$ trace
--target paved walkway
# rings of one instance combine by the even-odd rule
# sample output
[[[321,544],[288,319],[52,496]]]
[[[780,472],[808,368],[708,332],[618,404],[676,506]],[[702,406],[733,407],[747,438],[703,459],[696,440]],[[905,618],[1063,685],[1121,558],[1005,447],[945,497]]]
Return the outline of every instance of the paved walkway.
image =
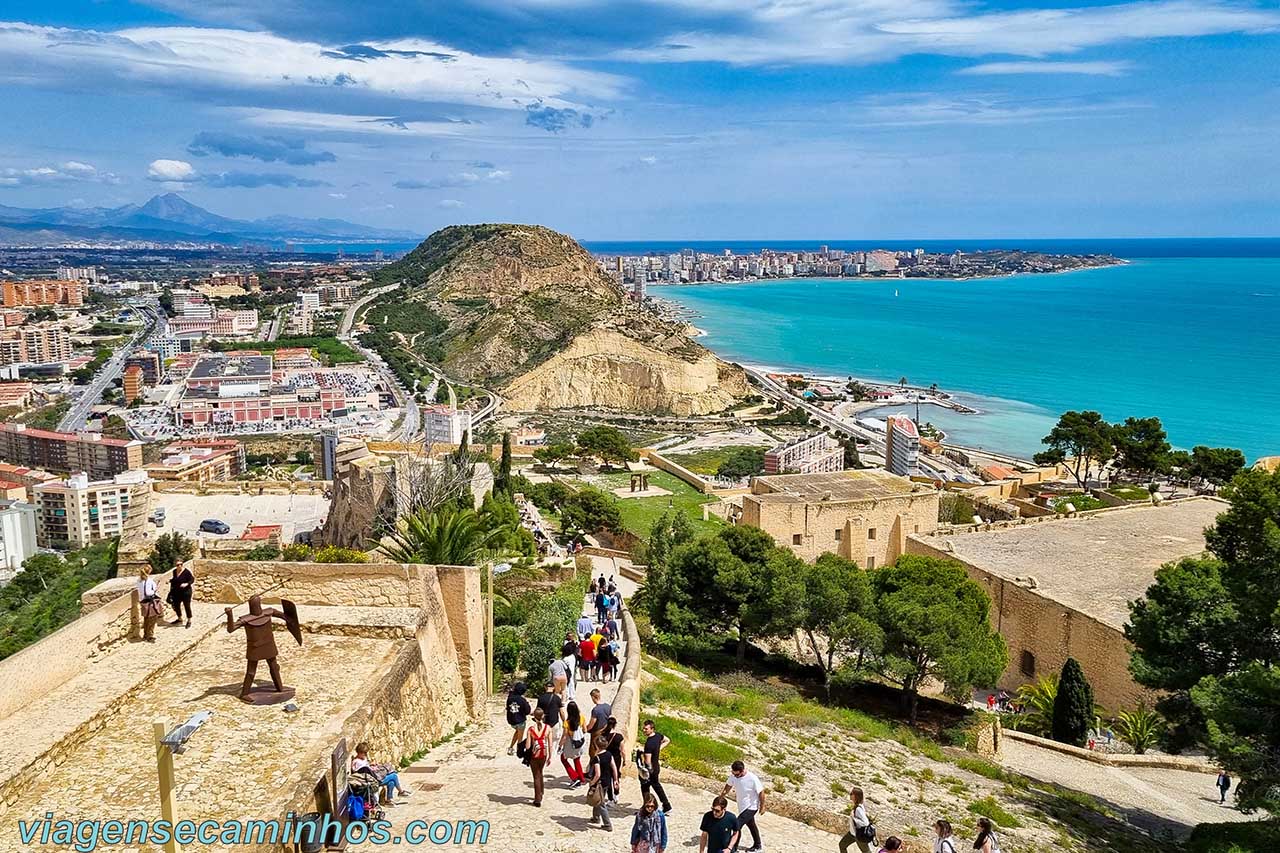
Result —
[[[1248,821],[1248,817],[1229,805],[1219,805],[1214,775],[1180,770],[1109,767],[1005,738],[1002,747],[1004,766],[1028,776],[1092,794],[1124,814],[1128,821],[1149,831],[1184,835],[1200,822]]]
[[[541,853],[598,853],[628,850],[634,814],[642,799],[635,777],[623,778],[618,804],[612,808],[612,833],[587,826],[593,809],[586,803],[586,788],[567,790],[568,778],[557,756],[546,767],[546,788],[542,808],[531,807],[533,783],[530,772],[516,757],[506,755],[511,731],[504,718],[504,697],[499,696],[490,701],[488,720],[435,749],[400,774],[413,793],[386,812],[397,834],[411,821],[489,821],[489,849]],[[674,807],[668,826],[671,850],[697,849],[699,820],[710,805],[711,794],[670,784],[665,787]],[[769,853],[809,853],[816,850],[835,850],[836,836],[768,814],[759,821]],[[618,684],[586,681],[578,683],[575,695],[585,717],[591,709],[590,690],[599,686],[606,701],[611,701]],[[596,558],[598,573],[613,574],[626,598],[635,593],[635,584],[614,571],[609,558]],[[361,850],[396,851],[432,846],[404,844],[362,845]],[[584,613],[594,614],[584,602]]]

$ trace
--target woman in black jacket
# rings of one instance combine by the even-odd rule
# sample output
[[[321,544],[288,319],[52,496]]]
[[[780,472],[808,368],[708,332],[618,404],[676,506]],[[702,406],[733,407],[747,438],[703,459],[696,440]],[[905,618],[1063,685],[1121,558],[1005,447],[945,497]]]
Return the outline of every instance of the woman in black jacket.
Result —
[[[187,628],[191,627],[192,614],[191,607],[194,579],[194,574],[189,564],[179,562],[174,565],[170,583],[169,595],[167,599],[175,611],[176,619],[170,624],[177,625],[183,623],[182,614],[185,607],[186,617],[185,624]]]

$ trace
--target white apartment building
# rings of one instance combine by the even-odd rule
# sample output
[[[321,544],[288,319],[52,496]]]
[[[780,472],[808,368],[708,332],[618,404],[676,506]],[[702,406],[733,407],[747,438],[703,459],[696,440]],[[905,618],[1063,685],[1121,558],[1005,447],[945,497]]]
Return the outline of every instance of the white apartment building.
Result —
[[[886,419],[886,467],[892,473],[908,477],[918,473],[918,461],[920,442],[919,433],[916,425],[909,417],[894,414]]]
[[[74,474],[65,479],[39,484],[32,487],[36,505],[36,541],[43,547],[71,550],[120,535],[143,524],[149,508],[151,487],[148,475],[143,470],[130,470],[117,475],[110,480],[90,481],[85,473]]]
[[[464,435],[471,431],[471,411],[464,409],[453,409],[446,405],[431,405],[423,408],[422,421],[424,432],[424,443],[429,446],[433,444],[461,444]]]
[[[37,541],[36,508],[31,504],[21,501],[0,501],[0,584],[8,582],[21,568],[26,559],[36,553]]]

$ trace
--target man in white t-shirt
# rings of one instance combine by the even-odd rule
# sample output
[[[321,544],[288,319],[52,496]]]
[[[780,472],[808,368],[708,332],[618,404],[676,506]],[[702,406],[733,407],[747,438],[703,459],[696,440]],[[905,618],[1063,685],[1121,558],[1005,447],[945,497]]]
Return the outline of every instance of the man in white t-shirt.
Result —
[[[740,832],[737,840],[741,842],[741,829],[749,829],[752,837],[752,846],[745,849],[745,853],[759,853],[764,849],[755,820],[756,816],[764,813],[766,808],[764,787],[757,775],[747,771],[743,762],[739,760],[732,763],[730,774],[723,789],[722,796],[728,796],[730,790],[734,791],[738,813],[738,823]],[[735,845],[734,852],[739,848]]]

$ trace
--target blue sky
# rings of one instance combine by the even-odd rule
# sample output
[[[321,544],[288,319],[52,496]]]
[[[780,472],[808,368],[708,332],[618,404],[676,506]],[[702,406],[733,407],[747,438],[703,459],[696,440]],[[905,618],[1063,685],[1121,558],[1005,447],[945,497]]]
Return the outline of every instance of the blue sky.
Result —
[[[747,239],[1092,236],[1280,236],[1280,5],[1240,0],[1003,3],[978,0],[664,0],[628,4],[580,0],[500,0],[365,2],[342,0],[198,0],[0,2],[0,77],[6,119],[0,123],[0,206],[115,206],[173,190],[221,215],[251,218],[279,214],[334,217],[425,232],[455,221],[541,222],[584,239]]]

